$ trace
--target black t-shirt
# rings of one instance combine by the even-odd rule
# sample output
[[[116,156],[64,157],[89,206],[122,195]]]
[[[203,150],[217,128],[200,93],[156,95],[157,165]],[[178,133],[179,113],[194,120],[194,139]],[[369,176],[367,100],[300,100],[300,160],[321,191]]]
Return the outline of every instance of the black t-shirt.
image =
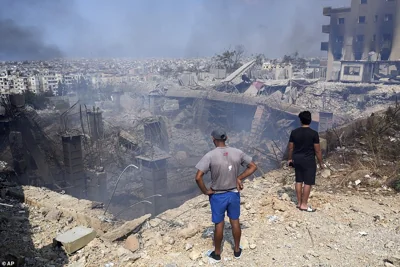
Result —
[[[313,159],[315,163],[315,155],[314,144],[319,144],[319,136],[318,132],[308,127],[301,127],[292,131],[291,133],[289,142],[290,142],[294,143],[294,147],[293,156],[294,158],[296,155],[297,158],[301,157],[305,159]]]

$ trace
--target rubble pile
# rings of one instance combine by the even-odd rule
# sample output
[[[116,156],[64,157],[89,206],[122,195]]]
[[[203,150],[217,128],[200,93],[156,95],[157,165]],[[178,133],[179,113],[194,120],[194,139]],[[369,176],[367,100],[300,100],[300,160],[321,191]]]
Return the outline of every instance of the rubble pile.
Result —
[[[307,86],[301,93],[300,92],[295,104],[307,109],[318,111],[325,111],[332,112],[336,115],[347,118],[349,121],[366,116],[373,112],[377,112],[386,108],[395,100],[396,96],[400,94],[400,90],[398,86],[378,84],[374,85],[368,84],[352,84],[320,82],[312,86]],[[341,124],[345,121],[337,121],[337,124]]]

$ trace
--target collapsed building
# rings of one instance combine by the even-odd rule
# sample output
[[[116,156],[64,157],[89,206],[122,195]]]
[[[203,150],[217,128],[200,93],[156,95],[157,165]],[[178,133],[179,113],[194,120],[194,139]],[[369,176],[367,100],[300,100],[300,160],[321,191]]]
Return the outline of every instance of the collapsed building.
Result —
[[[322,32],[329,34],[329,42],[321,42],[321,50],[328,52],[327,80],[332,81],[353,82],[374,82],[381,81],[398,83],[400,61],[400,5],[399,1],[393,0],[382,1],[362,0],[352,0],[351,7],[341,8],[336,8],[326,7],[323,11],[324,15],[330,17],[330,24],[322,26]]]

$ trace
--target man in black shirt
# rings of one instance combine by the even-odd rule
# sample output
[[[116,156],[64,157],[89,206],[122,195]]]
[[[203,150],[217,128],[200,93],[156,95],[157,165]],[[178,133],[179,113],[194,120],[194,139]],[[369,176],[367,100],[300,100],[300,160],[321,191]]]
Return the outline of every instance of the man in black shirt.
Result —
[[[308,200],[312,185],[315,185],[316,169],[317,169],[315,157],[316,155],[321,169],[323,168],[321,148],[319,142],[319,137],[318,133],[310,128],[311,120],[312,122],[310,111],[304,111],[299,114],[299,116],[302,126],[292,131],[290,136],[289,145],[289,154],[288,163],[290,166],[294,166],[295,170],[296,184],[297,206],[301,211],[314,212],[315,210],[308,206]]]

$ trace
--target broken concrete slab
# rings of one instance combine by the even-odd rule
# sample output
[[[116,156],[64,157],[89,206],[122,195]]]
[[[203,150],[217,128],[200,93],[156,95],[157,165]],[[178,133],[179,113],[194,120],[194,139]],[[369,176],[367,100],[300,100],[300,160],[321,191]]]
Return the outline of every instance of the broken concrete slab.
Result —
[[[113,230],[103,235],[102,238],[111,242],[115,241],[123,237],[128,235],[134,231],[134,230],[140,226],[147,220],[151,217],[151,214],[147,214],[143,216],[134,220],[126,222],[122,225],[116,229]]]
[[[96,233],[93,229],[80,226],[78,226],[56,237],[55,240],[57,243],[61,243],[67,253],[70,254],[84,247],[85,246],[96,237]]]

